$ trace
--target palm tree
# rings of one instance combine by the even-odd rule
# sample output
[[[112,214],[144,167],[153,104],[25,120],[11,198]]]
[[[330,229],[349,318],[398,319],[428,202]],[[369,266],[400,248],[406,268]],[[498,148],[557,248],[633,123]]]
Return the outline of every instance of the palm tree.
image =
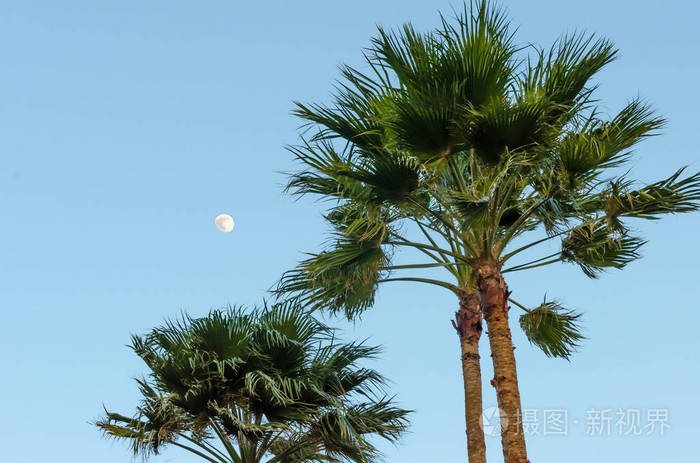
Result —
[[[109,412],[96,423],[107,435],[129,441],[135,454],[157,454],[167,445],[180,447],[212,463],[240,463],[371,462],[378,452],[368,438],[374,435],[394,442],[405,429],[407,411],[396,407],[383,393],[384,380],[377,371],[357,365],[375,356],[378,348],[358,343],[338,343],[333,330],[315,319],[299,306],[288,304],[276,304],[266,308],[247,311],[237,308],[211,312],[207,317],[196,319],[186,316],[153,330],[144,337],[133,336],[131,348],[143,359],[150,371],[148,378],[137,380],[142,398],[133,417]]]
[[[487,324],[498,404],[511,424],[502,426],[502,442],[505,462],[524,463],[528,459],[520,420],[521,406],[508,314],[510,302],[525,310],[519,321],[529,339],[549,356],[568,357],[581,337],[576,314],[549,300],[530,310],[512,298],[503,274],[564,262],[576,263],[588,277],[596,277],[607,268],[622,268],[637,257],[644,241],[630,233],[626,218],[655,219],[663,214],[696,211],[700,197],[700,174],[683,177],[683,168],[661,181],[644,185],[629,179],[622,169],[633,157],[632,147],[665,124],[646,103],[633,99],[618,114],[606,118],[596,108],[592,78],[618,55],[610,41],[583,34],[562,36],[549,50],[516,46],[509,22],[501,11],[484,1],[469,4],[454,22],[443,17],[439,29],[420,34],[407,24],[399,32],[380,31],[365,54],[367,70],[344,67],[333,106],[297,104],[296,114],[307,122],[302,144],[290,148],[304,168],[290,175],[289,190],[298,194],[316,194],[335,202],[325,217],[334,229],[335,240],[325,251],[313,255],[283,277],[277,291],[353,318],[372,305],[378,284],[391,281],[411,281],[435,285],[453,291],[462,303],[456,325],[463,340],[473,339],[463,349],[470,462],[483,462],[483,451],[472,450],[471,436],[477,432],[470,418],[481,406],[480,387],[470,386],[479,377],[478,360],[471,363],[483,319]],[[558,252],[504,268],[512,259],[537,250],[537,246],[558,239],[562,247]],[[394,250],[408,247],[420,251],[427,261],[393,266]],[[390,274],[436,267],[447,271],[447,279]],[[479,309],[466,306],[477,294]]]

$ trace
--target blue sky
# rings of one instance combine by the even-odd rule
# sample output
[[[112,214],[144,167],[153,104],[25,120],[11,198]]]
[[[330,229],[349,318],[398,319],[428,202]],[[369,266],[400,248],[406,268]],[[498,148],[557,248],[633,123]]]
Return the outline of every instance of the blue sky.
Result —
[[[324,240],[320,203],[282,196],[283,171],[294,167],[283,145],[297,141],[297,121],[289,114],[293,101],[327,101],[340,63],[357,64],[377,25],[396,26],[410,20],[421,30],[437,24],[437,10],[450,11],[448,1],[256,2],[209,1],[31,2],[5,0],[0,7],[0,261],[1,358],[2,362],[0,437],[4,462],[122,462],[131,458],[126,446],[102,439],[89,422],[100,415],[102,404],[119,411],[130,411],[137,396],[132,378],[145,370],[126,346],[131,332],[140,333],[183,310],[198,315],[225,304],[252,304],[260,301],[281,273]],[[634,225],[650,241],[643,250],[644,259],[591,281],[573,267],[561,265],[532,273],[513,274],[509,282],[519,300],[535,305],[546,293],[585,313],[586,344],[571,362],[548,359],[528,344],[513,321],[524,408],[568,410],[569,430],[566,436],[538,435],[528,439],[531,461],[579,463],[604,455],[607,461],[696,461],[700,376],[694,342],[700,320],[696,295],[699,213]],[[670,122],[663,136],[644,141],[633,169],[638,178],[649,181],[670,174],[681,164],[700,169],[697,145],[700,67],[692,52],[700,40],[695,21],[699,8],[690,1],[638,2],[506,1],[521,41],[548,44],[562,32],[585,29],[611,37],[622,50],[622,57],[599,76],[602,109],[612,113],[637,94],[651,101]],[[375,307],[355,326],[333,319],[349,338],[366,338],[385,347],[383,357],[374,364],[389,377],[402,405],[416,410],[412,430],[397,447],[385,447],[386,462],[465,461],[465,448],[458,343],[449,321],[456,307],[452,296],[435,288],[398,284],[381,288]],[[589,436],[586,432],[586,410],[641,409],[643,425],[649,408],[669,410],[669,427],[663,436]],[[212,220],[220,212],[229,212],[238,224],[232,234],[217,232]],[[197,461],[173,448],[152,461]],[[499,438],[486,438],[491,461],[501,460]],[[486,406],[495,404],[495,393],[485,385]],[[484,378],[491,377],[488,353],[484,352]]]

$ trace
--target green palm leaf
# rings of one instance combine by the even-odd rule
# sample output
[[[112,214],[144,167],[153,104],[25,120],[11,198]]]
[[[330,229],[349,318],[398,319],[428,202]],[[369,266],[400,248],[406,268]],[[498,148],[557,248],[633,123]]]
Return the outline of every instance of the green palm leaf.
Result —
[[[639,257],[638,249],[646,242],[635,237],[630,236],[624,231],[609,229],[605,220],[582,225],[574,228],[562,242],[562,259],[568,261],[577,263],[585,274],[591,278],[596,278],[603,269],[610,267],[620,269]]]
[[[555,301],[544,301],[541,305],[520,316],[519,323],[531,344],[538,346],[548,357],[558,357],[569,359],[571,355],[579,345],[580,341],[584,339],[579,326],[580,315],[565,309]]]

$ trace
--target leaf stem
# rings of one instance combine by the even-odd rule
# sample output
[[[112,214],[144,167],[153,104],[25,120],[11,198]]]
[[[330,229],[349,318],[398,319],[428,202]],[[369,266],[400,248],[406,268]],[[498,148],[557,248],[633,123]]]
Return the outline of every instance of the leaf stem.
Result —
[[[572,230],[567,228],[567,230],[551,235],[539,240],[530,243],[526,245],[512,251],[505,255],[501,258],[501,262],[504,262],[515,255],[529,248],[559,236],[563,234],[567,233]]]
[[[438,280],[424,278],[408,277],[401,277],[399,278],[390,278],[379,280],[379,282],[404,281],[416,282],[420,282],[424,283],[431,284],[442,287],[448,289],[456,294],[460,293],[458,287],[449,283]]]
[[[517,268],[503,270],[502,273],[525,270],[528,269],[535,268],[548,265],[559,262],[563,260],[561,257],[558,258],[536,264],[523,267],[515,267]]]
[[[508,271],[516,271],[523,267],[530,266],[528,265],[534,264],[561,254],[562,253],[558,251],[558,252],[545,256],[541,258],[537,259],[506,269]]]

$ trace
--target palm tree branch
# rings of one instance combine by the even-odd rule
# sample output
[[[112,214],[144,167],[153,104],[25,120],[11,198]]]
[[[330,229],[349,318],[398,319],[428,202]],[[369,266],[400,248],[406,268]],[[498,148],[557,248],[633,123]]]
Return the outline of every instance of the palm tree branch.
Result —
[[[572,311],[564,309],[558,302],[544,300],[541,305],[533,309],[528,309],[522,305],[509,299],[524,310],[525,314],[520,316],[520,325],[531,344],[536,345],[549,357],[560,357],[568,360],[571,355],[579,346],[580,341],[585,339],[578,323],[581,315]]]
[[[571,227],[569,229],[552,234],[544,238],[534,241],[512,251],[504,255],[500,260],[503,263],[510,259],[512,257],[519,253],[524,251],[532,247],[545,242],[552,239],[567,233],[571,231]]]
[[[531,265],[521,266],[510,268],[502,271],[502,273],[505,273],[525,270],[550,265],[554,263],[560,262],[564,259],[561,257],[557,257],[559,258],[549,260],[535,264]],[[556,253],[554,255],[558,255],[561,253]]]
[[[503,273],[521,270],[534,267],[529,266],[553,257],[561,255],[560,251],[550,255],[537,259],[515,266],[503,270]],[[559,260],[555,260],[552,264]]]
[[[388,266],[381,268],[384,270],[398,270],[411,269],[430,268],[443,267],[449,270],[456,266],[469,266],[470,264],[463,263],[445,262],[437,262],[435,263],[409,264]]]
[[[223,431],[218,424],[215,419],[211,418],[209,421],[218,437],[233,460],[233,461],[237,463],[241,463],[242,461],[240,456],[234,447],[230,439],[226,435]]]
[[[530,312],[530,308],[529,310],[527,307],[513,299],[513,298],[509,297],[508,300],[508,301],[514,304],[526,312]]]
[[[416,249],[420,249],[436,251],[441,254],[445,254],[453,257],[459,261],[467,264],[471,263],[471,260],[462,254],[456,253],[451,252],[437,246],[428,245],[424,243],[413,242],[406,239],[397,235],[393,236],[399,240],[397,241],[389,240],[384,242],[384,244],[399,246],[411,247]],[[436,261],[440,262],[440,259],[436,259]]]
[[[438,246],[434,239],[432,237],[427,231],[424,226],[419,220],[415,222],[419,228],[426,238],[430,241],[431,245],[437,248]],[[440,254],[444,263],[450,262],[449,261],[449,259],[447,259],[445,254],[441,253]],[[454,253],[454,248],[453,251]]]
[[[432,209],[428,208],[414,200],[412,198],[408,199],[415,205],[442,223],[457,236],[461,236],[460,232],[453,224],[446,220],[443,216]],[[465,241],[465,244],[470,250],[474,255],[478,255],[469,243]]]
[[[227,456],[215,447],[206,443],[204,440],[198,441],[190,437],[183,433],[175,433],[179,436],[200,448],[206,451],[210,454],[215,458],[224,463],[231,463]]]
[[[408,282],[408,281],[425,283],[434,285],[448,289],[454,293],[459,295],[459,288],[455,285],[443,281],[437,280],[424,278],[410,277],[397,277],[395,278],[388,278],[380,280],[380,282],[394,282],[403,281]]]
[[[179,443],[175,441],[172,441],[171,444],[175,446],[186,450],[212,463],[220,463],[225,460],[214,459],[211,455],[216,456],[213,454],[208,455],[196,449],[184,444]]]
[[[550,198],[544,198],[534,203],[525,211],[522,214],[508,229],[501,240],[500,239],[501,244],[497,247],[497,255],[503,252],[504,249],[507,245],[513,236],[518,232],[520,227],[531,217],[538,208],[546,203]]]

